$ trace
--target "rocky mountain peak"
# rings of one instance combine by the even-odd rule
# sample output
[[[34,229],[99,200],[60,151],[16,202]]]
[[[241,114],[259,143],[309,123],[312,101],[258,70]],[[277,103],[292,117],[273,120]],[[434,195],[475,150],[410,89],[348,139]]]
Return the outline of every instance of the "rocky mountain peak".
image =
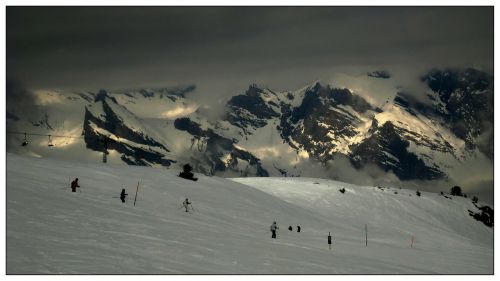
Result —
[[[110,96],[106,90],[102,89],[101,88],[95,96],[94,101],[94,102],[98,102],[100,101],[105,102],[107,98],[111,100],[115,103],[117,103],[116,99],[114,97]]]
[[[231,175],[274,175],[272,171],[281,173],[295,169],[292,174],[301,174],[300,166],[305,160],[322,162],[335,161],[335,156],[342,155],[350,160],[353,167],[360,169],[369,165],[375,165],[385,171],[390,171],[403,180],[415,179],[428,180],[446,177],[453,160],[461,161],[477,148],[489,156],[493,156],[493,79],[488,74],[472,69],[460,70],[447,69],[430,71],[421,78],[429,86],[426,93],[407,93],[400,89],[395,98],[382,109],[375,107],[355,92],[347,88],[315,82],[298,90],[278,92],[252,84],[240,94],[232,96],[225,105],[221,116],[210,119],[201,113],[202,108],[166,119],[162,113],[184,109],[190,100],[182,97],[195,87],[140,89],[112,92],[101,90],[95,95],[90,95],[80,98],[76,94],[71,97],[85,102],[84,133],[87,148],[97,151],[103,151],[107,140],[108,149],[116,150],[126,163],[137,165],[168,165],[175,161],[186,161],[194,164],[195,171],[211,174],[231,172]],[[158,114],[152,116],[142,113],[153,105],[157,106]],[[293,161],[275,159],[291,157],[287,154],[297,155]],[[9,122],[23,122],[12,117]]]

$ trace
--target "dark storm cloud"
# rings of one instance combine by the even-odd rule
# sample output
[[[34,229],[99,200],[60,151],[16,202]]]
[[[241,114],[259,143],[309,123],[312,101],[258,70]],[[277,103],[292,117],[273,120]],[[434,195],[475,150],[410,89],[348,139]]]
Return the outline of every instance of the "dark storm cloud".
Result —
[[[36,103],[36,97],[31,91],[27,90],[21,82],[17,80],[13,79],[7,79],[6,84],[6,92],[7,110],[7,114],[22,113],[29,115],[35,115],[39,113],[39,107]]]
[[[493,8],[486,7],[130,7],[7,7],[7,57],[8,75],[17,77],[30,87],[87,88],[137,86],[171,83],[201,82],[207,84],[207,91],[212,83],[237,84],[260,82],[276,87],[297,87],[322,75],[331,67],[360,65],[421,67],[440,66],[478,66],[492,70],[493,38]]]

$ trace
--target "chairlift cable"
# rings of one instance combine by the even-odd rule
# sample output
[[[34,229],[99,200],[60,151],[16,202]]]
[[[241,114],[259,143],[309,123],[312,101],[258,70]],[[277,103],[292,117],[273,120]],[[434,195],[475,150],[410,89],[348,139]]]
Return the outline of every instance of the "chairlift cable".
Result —
[[[50,137],[67,138],[83,138],[83,136],[77,136],[59,135],[43,134],[33,133],[17,132],[13,132],[7,131],[7,134],[15,134],[24,135],[25,137],[29,135],[30,136],[46,136]]]

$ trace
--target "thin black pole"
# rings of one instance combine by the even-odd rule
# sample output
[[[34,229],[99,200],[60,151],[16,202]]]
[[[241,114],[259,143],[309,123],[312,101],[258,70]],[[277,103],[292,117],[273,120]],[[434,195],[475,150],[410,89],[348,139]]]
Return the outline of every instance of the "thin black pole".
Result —
[[[134,201],[134,207],[136,204],[137,195],[138,193],[139,183],[138,181],[137,190],[136,188],[136,193]]]
[[[365,247],[367,247],[367,224],[365,224]]]

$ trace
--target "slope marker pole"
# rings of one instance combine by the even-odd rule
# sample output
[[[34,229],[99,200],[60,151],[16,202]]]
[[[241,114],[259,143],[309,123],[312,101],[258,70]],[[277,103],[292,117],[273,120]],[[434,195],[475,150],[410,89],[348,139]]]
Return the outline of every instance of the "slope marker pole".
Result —
[[[139,183],[138,181],[137,190],[136,188],[136,193],[134,201],[134,207],[136,205],[136,201],[139,187]]]
[[[367,228],[367,224],[365,224],[365,247],[367,247],[367,231],[368,233]]]

